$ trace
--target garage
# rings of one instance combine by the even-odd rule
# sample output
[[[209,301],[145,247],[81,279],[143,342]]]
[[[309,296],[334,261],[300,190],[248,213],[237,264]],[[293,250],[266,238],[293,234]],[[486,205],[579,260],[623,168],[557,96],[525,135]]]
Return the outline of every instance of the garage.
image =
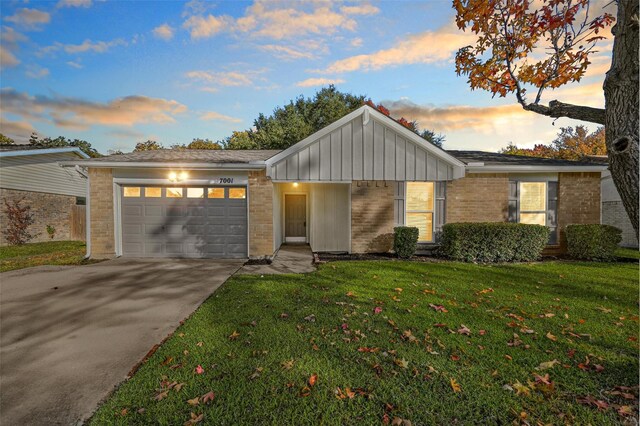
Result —
[[[219,186],[143,186],[123,185],[121,189],[121,229],[122,255],[126,257],[166,257],[203,258],[248,258],[247,187]]]

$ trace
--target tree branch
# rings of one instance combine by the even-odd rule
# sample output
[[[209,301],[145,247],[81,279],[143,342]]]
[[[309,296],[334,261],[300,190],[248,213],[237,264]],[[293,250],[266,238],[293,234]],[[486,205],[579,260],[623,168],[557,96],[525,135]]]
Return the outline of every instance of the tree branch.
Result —
[[[529,111],[535,112],[539,114],[555,118],[564,117],[605,125],[605,110],[603,109],[564,103],[554,100],[555,101],[550,101],[548,106],[537,104],[523,104],[523,109]]]

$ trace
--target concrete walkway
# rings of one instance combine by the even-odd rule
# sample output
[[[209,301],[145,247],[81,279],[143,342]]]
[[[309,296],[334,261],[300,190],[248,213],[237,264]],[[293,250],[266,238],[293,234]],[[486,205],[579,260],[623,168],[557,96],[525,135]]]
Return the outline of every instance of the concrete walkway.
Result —
[[[243,261],[154,259],[118,259],[97,264],[75,267],[37,267],[0,274],[0,425],[73,425],[86,419],[98,405],[145,355],[155,345],[168,335],[232,274],[242,265]]]
[[[236,273],[241,274],[255,274],[259,275],[282,274],[295,274],[312,272],[316,270],[313,264],[313,254],[308,244],[289,244],[287,245],[282,245],[276,255],[273,261],[270,265],[245,265]]]

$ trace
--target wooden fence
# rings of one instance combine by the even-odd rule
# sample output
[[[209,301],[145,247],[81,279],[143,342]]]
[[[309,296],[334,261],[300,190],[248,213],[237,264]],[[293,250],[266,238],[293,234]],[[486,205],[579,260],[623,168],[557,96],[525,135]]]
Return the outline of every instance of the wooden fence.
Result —
[[[70,240],[77,240],[86,241],[86,205],[74,205],[72,207],[70,219]]]

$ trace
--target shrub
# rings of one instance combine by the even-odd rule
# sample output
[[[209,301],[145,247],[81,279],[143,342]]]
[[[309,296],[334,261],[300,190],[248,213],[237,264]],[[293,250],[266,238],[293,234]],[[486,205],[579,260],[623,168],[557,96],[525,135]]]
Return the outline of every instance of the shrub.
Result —
[[[30,211],[31,207],[29,205],[23,206],[21,204],[24,199],[23,197],[22,199],[9,202],[4,198],[5,210],[8,223],[3,231],[5,235],[7,242],[12,245],[21,245],[26,243],[34,237],[28,230],[29,226],[34,223],[33,215]]]
[[[419,230],[415,227],[400,226],[394,228],[394,241],[393,248],[399,258],[407,259],[413,256],[417,249],[417,243],[419,234]]]
[[[604,261],[611,261],[616,259],[615,253],[622,238],[620,229],[609,225],[591,224],[586,225],[582,224],[576,224],[566,226],[566,233],[568,253],[570,257],[577,259]]]
[[[56,228],[52,225],[46,225],[46,231],[52,241],[54,239],[56,231]]]
[[[546,226],[514,223],[452,223],[443,225],[441,244],[439,254],[454,260],[470,262],[490,263],[494,262],[533,261],[539,259],[543,250],[549,240],[549,230]]]

